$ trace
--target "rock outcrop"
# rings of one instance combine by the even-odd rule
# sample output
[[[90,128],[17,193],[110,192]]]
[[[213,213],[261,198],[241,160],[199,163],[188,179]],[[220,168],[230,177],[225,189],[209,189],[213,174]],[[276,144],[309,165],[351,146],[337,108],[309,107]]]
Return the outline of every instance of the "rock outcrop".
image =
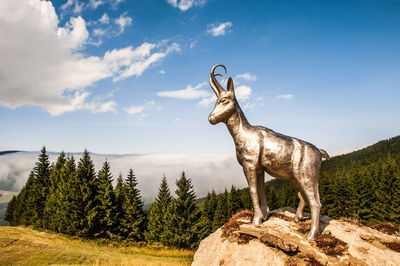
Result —
[[[400,237],[397,230],[392,230],[392,236],[386,231],[381,232],[376,229],[367,227],[350,220],[333,220],[326,216],[322,216],[320,226],[321,236],[314,240],[307,240],[306,236],[310,228],[310,218],[295,224],[293,220],[295,210],[288,207],[274,211],[267,221],[258,226],[250,224],[251,215],[249,211],[233,216],[229,222],[202,241],[194,257],[193,266],[202,265],[335,265],[400,265]]]

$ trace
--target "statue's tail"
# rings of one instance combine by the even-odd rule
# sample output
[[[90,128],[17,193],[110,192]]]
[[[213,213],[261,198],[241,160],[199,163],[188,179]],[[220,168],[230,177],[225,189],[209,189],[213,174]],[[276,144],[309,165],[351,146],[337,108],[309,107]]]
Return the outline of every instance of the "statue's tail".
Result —
[[[330,157],[326,151],[322,149],[319,149],[320,152],[323,158],[327,159],[325,160],[330,160]]]

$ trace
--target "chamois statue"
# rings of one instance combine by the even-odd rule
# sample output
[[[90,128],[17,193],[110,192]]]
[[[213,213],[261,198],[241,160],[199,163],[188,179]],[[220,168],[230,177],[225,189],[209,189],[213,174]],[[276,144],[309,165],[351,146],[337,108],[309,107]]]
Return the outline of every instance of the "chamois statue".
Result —
[[[212,67],[209,82],[217,97],[214,109],[208,117],[209,122],[214,125],[220,122],[225,123],[235,143],[237,160],[242,167],[247,180],[254,209],[253,224],[259,224],[269,216],[269,208],[267,204],[264,177],[264,171],[276,178],[290,181],[298,195],[300,202],[294,219],[296,223],[302,218],[306,199],[310,204],[312,220],[312,226],[307,238],[312,239],[319,235],[319,218],[321,206],[319,194],[319,177],[321,169],[322,157],[328,159],[330,158],[326,151],[317,148],[309,143],[299,139],[283,135],[261,126],[254,126],[249,124],[235,97],[234,87],[232,78],[228,79],[226,91],[216,80],[216,76],[224,76],[219,73],[214,74],[216,67],[223,67],[226,74],[226,67],[220,64]],[[260,208],[259,196],[262,202]]]

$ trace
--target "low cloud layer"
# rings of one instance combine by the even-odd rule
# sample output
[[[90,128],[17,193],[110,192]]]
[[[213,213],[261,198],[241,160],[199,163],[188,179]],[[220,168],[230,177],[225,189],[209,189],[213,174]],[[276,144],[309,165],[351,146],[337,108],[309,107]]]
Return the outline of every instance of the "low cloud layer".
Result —
[[[108,155],[90,154],[97,170],[99,170],[106,159],[109,161],[115,181],[121,172],[125,178],[130,168],[132,168],[137,176],[138,186],[141,191],[144,200],[148,203],[152,201],[156,196],[162,175],[165,174],[172,192],[176,189],[175,182],[180,176],[183,170],[192,181],[196,193],[198,197],[202,197],[213,189],[217,192],[222,192],[225,188],[229,188],[233,185],[246,188],[247,184],[241,168],[237,162],[234,154],[159,154],[137,155]],[[39,154],[38,152],[22,152],[0,156],[0,189],[7,190],[19,191],[25,183],[31,170],[34,166]],[[50,160],[54,163],[57,158],[58,154],[50,154]],[[74,155],[77,163],[80,157],[79,153]]]

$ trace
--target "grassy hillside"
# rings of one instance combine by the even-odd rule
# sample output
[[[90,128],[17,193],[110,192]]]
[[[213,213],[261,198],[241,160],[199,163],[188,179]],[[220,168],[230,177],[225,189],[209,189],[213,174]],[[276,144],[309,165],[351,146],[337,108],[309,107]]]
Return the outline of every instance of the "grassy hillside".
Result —
[[[4,226],[0,228],[0,265],[36,265],[59,264],[110,265],[190,265],[193,258],[193,251],[177,250],[155,249],[135,247],[118,248],[109,246],[103,246],[95,241],[84,240],[53,233],[41,232],[24,227],[14,227]]]

